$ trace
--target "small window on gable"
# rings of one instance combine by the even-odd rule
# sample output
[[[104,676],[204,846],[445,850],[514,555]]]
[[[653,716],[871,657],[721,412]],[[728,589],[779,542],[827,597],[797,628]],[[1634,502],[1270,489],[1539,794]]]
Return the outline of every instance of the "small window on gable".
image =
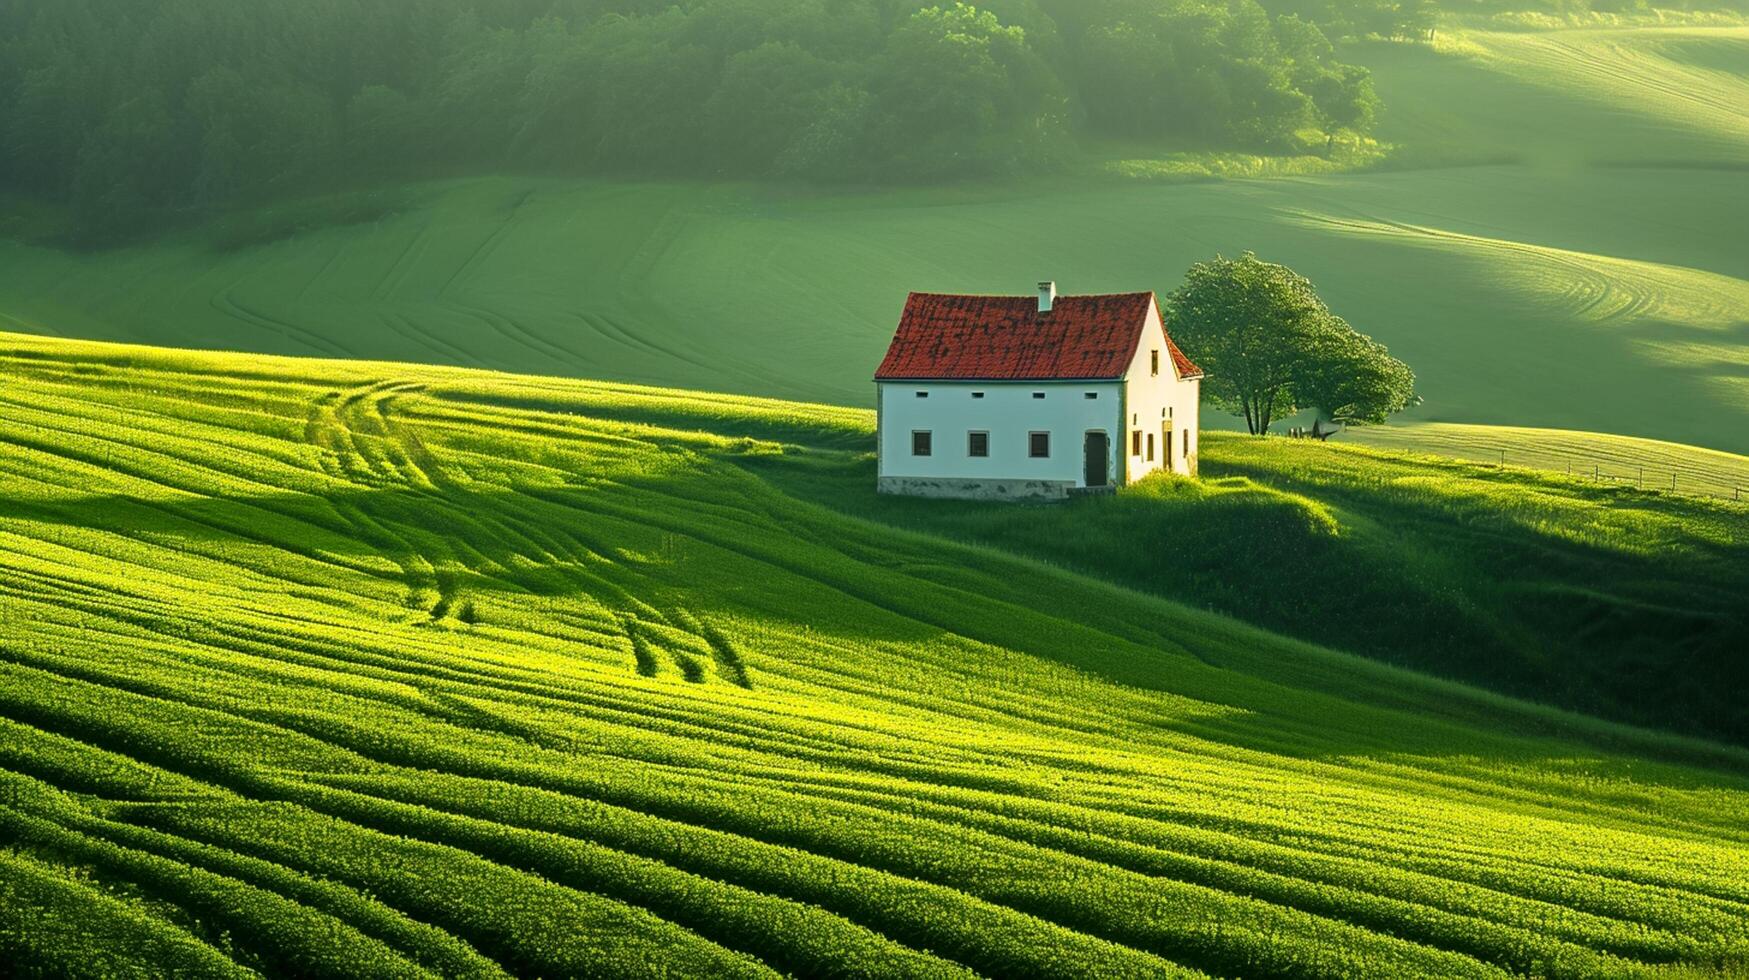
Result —
[[[1146,461],[1153,462],[1155,455],[1155,438],[1153,433],[1148,433],[1146,437]]]
[[[925,398],[929,397],[929,392],[924,390],[917,390],[914,395],[918,398]]]
[[[912,451],[914,456],[926,457],[932,455],[932,432],[928,430],[912,430]]]
[[[1094,391],[1084,392],[1084,398],[1090,400],[1096,400],[1099,396],[1098,392]]]
[[[968,457],[984,458],[989,456],[989,433],[982,431],[970,431],[968,435]]]
[[[1130,455],[1139,457],[1142,453],[1142,434],[1141,430],[1132,430],[1131,445]]]
[[[1050,432],[1030,432],[1029,437],[1029,457],[1034,458],[1048,458],[1050,454]]]
[[[1151,351],[1151,376],[1159,376],[1160,360],[1160,355],[1158,349]]]
[[[985,393],[982,391],[973,391],[970,396],[974,399],[982,399],[985,397]]]
[[[1034,399],[1044,399],[1046,396],[1045,392],[1041,391],[1036,391],[1031,394]]]

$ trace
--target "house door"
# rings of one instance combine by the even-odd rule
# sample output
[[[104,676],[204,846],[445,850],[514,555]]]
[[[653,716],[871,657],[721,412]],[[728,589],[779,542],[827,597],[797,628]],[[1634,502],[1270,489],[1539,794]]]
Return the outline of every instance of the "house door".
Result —
[[[1169,473],[1174,470],[1173,460],[1174,450],[1172,435],[1172,430],[1169,424],[1163,422],[1161,435],[1164,445],[1164,467]]]
[[[1109,484],[1109,437],[1104,431],[1088,431],[1085,436],[1084,449],[1085,471],[1084,485],[1088,487],[1103,487]]]

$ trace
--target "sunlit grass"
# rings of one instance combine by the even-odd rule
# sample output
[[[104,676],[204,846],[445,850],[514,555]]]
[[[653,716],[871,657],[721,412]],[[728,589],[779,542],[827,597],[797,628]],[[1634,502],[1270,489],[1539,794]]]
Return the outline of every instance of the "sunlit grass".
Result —
[[[1655,490],[1673,487],[1679,492],[1697,492],[1736,499],[1749,492],[1749,458],[1693,446],[1598,433],[1505,426],[1479,426],[1450,423],[1421,423],[1417,424],[1354,428],[1340,439],[1381,448],[1414,451],[1486,463],[1539,469],[1575,477]]]
[[[519,975],[935,975],[1623,976],[1667,964],[1738,965],[1749,946],[1749,848],[1736,815],[1749,803],[1743,751],[1556,712],[1329,651],[1002,552],[838,513],[786,491],[783,467],[862,468],[869,413],[700,394],[400,365],[170,352],[0,337],[0,745],[0,948],[47,962],[207,973]],[[1270,511],[1325,539],[1350,533],[1339,512],[1260,478],[1214,478],[1203,484],[1151,482],[1111,502],[1121,507]]]
[[[1686,128],[1718,141],[1721,148],[1734,148],[1739,159],[1749,146],[1749,80],[1749,26],[1680,26],[1497,32],[1458,31],[1437,42],[1452,51],[1479,58],[1491,68],[1548,88],[1555,88],[1579,98],[1656,118],[1666,125]],[[1694,47],[1707,47],[1707,57],[1695,57]]]

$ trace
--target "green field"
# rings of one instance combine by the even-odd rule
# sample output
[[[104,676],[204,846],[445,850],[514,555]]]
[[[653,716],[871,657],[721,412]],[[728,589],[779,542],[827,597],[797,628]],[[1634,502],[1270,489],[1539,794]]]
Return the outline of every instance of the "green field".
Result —
[[[1741,229],[1749,225],[1749,195],[1741,194],[1749,153],[1749,28],[1443,33],[1438,47],[1376,43],[1355,46],[1343,55],[1374,67],[1387,110],[1378,135],[1396,150],[1385,171],[1191,184],[1083,177],[936,190],[817,193],[750,185],[641,183],[490,177],[407,188],[395,215],[220,251],[212,243],[267,238],[300,222],[296,204],[177,235],[153,245],[87,255],[16,243],[0,245],[0,322],[22,331],[184,346],[459,364],[861,405],[907,289],[1022,292],[1043,276],[1074,292],[1173,287],[1191,261],[1249,248],[1309,275],[1333,307],[1415,367],[1425,399],[1417,420],[1590,430],[1749,452],[1749,294]]]
[[[1442,423],[1356,428],[1343,433],[1341,440],[1379,448],[1422,452],[1449,458],[1551,471],[1612,485],[1702,494],[1736,501],[1749,500],[1749,457],[1686,445],[1597,433],[1505,426],[1488,426]]]
[[[1736,693],[1749,683],[1749,623],[1742,596],[1749,594],[1749,504],[1636,488],[1629,482],[1413,453],[1224,433],[1204,434],[1200,480],[1152,477],[1106,498],[1080,499],[1053,508],[877,495],[872,458],[763,457],[759,470],[785,490],[844,513],[1029,556],[1333,648],[1598,716],[1749,744],[1749,713]],[[1639,458],[1653,448],[1682,463],[1743,459],[1686,447],[1486,426],[1440,426],[1428,437],[1402,426],[1380,431],[1416,447],[1443,438],[1517,436],[1513,447],[1610,449]]]
[[[787,467],[863,465],[870,421],[865,411],[431,367],[185,353],[8,336],[0,339],[0,839],[0,951],[13,966],[61,963],[116,975],[140,966],[187,975],[544,975],[1533,976],[1734,975],[1749,967],[1749,753],[1543,709],[1326,650],[1008,554],[846,516],[788,491]],[[1694,512],[1689,532],[1741,548],[1740,527]],[[1596,516],[1548,512],[1545,527],[1583,537]],[[1322,448],[1232,440],[1258,452]]]

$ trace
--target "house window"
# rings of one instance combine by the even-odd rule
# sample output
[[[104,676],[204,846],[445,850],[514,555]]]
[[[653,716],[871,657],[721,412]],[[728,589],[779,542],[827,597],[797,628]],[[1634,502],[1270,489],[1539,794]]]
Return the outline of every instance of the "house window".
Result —
[[[1130,455],[1139,457],[1142,453],[1142,432],[1139,430],[1133,430],[1131,440],[1131,450]]]
[[[920,398],[925,398],[929,397],[929,392],[924,390],[917,390],[915,393],[915,397]]]
[[[928,430],[912,430],[912,452],[914,456],[926,457],[932,455],[932,432]]]
[[[1084,392],[1084,398],[1090,400],[1096,400],[1099,396],[1097,392],[1093,391]]]
[[[1153,433],[1148,433],[1146,439],[1146,461],[1151,462],[1155,459],[1155,439]]]
[[[982,399],[985,397],[985,393],[982,391],[973,391],[970,396],[975,399]]]
[[[1187,460],[1189,456],[1189,449],[1190,431],[1186,428],[1183,432],[1182,441],[1183,445],[1182,454]]]
[[[1031,394],[1034,399],[1043,399],[1046,397],[1045,392],[1041,391],[1036,391]]]
[[[1048,458],[1050,454],[1050,432],[1030,432],[1029,437],[1029,458]]]
[[[980,458],[989,457],[989,433],[984,431],[972,431],[968,433],[967,453],[969,457]]]
[[[1158,349],[1151,351],[1151,376],[1159,376],[1160,358]]]

